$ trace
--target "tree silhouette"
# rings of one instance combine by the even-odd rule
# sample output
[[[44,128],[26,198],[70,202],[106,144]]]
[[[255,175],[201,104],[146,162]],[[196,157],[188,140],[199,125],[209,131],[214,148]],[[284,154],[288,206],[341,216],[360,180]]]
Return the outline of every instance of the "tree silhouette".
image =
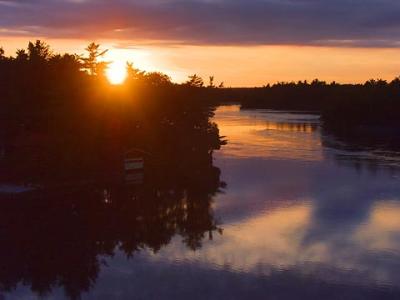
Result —
[[[140,70],[134,67],[134,64],[131,62],[127,62],[126,65],[127,75],[127,79],[135,81],[144,80],[146,72]]]
[[[167,75],[163,73],[159,72],[151,72],[145,74],[145,79],[147,82],[148,83],[154,86],[161,86],[169,85],[173,82],[171,82],[171,78]]]
[[[36,63],[42,63],[48,60],[52,55],[52,53],[50,49],[50,46],[44,42],[40,40],[36,40],[36,42],[35,43],[29,42],[28,47],[28,57],[29,61]]]
[[[185,83],[186,85],[191,87],[195,87],[199,88],[204,86],[204,82],[202,78],[196,74],[195,74],[188,76],[189,80]]]
[[[26,53],[25,49],[18,49],[16,52],[16,60],[21,62],[22,61],[27,61],[29,58],[28,54]]]
[[[214,82],[214,76],[210,76],[209,79],[209,83],[208,87],[210,88],[214,88],[215,87]]]
[[[108,51],[108,49],[104,50],[100,50],[100,45],[93,42],[88,45],[89,46],[85,49],[88,53],[88,57],[82,57],[81,60],[82,60],[84,69],[91,75],[94,76],[100,75],[104,73],[104,71],[109,63],[107,62],[99,62],[98,60],[99,58],[104,56]]]

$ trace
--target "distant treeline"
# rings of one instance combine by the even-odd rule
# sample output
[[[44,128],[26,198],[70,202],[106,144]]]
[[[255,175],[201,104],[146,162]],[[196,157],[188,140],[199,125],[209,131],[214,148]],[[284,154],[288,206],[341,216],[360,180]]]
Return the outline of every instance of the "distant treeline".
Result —
[[[390,82],[383,80],[370,80],[363,84],[349,84],[327,83],[323,81],[315,80],[310,83],[306,82],[290,83],[279,83],[259,88],[247,88],[235,89],[231,91],[232,95],[241,102],[243,108],[262,108],[284,110],[312,111],[321,113],[322,120],[326,126],[340,127],[365,126],[400,126],[400,79],[396,78]]]

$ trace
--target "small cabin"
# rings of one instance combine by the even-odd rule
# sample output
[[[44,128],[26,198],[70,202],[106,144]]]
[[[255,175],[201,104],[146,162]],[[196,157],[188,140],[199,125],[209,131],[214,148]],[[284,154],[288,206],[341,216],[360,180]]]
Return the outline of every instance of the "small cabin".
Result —
[[[125,178],[125,182],[129,184],[142,184],[144,176],[145,160],[144,158],[150,154],[140,149],[131,149],[126,151],[124,157],[124,166]]]
[[[125,152],[124,159],[124,171],[143,170],[144,168],[144,157],[148,155],[149,153],[139,149],[133,148]]]
[[[144,168],[144,159],[141,157],[136,157],[132,158],[125,158],[124,161],[124,167],[125,171],[139,170],[143,170]]]

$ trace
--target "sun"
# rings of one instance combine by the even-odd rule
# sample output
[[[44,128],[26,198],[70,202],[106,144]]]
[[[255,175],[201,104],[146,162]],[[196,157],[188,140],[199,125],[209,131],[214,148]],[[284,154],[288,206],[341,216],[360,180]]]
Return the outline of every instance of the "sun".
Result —
[[[124,63],[120,62],[112,62],[108,67],[106,71],[106,76],[108,80],[111,84],[116,85],[122,84],[125,80],[127,76],[126,66]]]

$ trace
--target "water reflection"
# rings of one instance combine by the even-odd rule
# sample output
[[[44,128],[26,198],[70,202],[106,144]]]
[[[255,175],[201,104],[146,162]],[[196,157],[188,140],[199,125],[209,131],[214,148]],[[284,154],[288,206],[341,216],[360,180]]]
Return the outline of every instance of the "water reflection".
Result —
[[[397,137],[398,135],[395,130],[391,131],[385,130],[378,128],[350,128],[346,131],[334,128],[327,128],[323,127],[321,134],[321,139],[327,156],[333,157],[339,164],[344,164],[351,165],[359,170],[366,169],[373,172],[378,168],[383,168],[395,172],[400,166],[400,141]]]
[[[68,296],[82,295],[85,299],[135,298],[140,299],[264,299],[270,297],[276,299],[398,299],[400,295],[400,185],[399,168],[395,165],[388,167],[384,159],[366,160],[360,152],[375,156],[376,146],[359,144],[357,150],[335,133],[321,131],[317,115],[240,110],[238,106],[219,107],[213,120],[218,124],[219,132],[230,141],[218,151],[206,139],[189,141],[202,150],[174,156],[169,165],[144,173],[143,184],[126,187],[119,185],[96,185],[75,190],[60,191],[4,201],[0,205],[1,266],[0,282],[9,296],[19,299],[32,295],[21,282],[40,294],[61,298],[60,287],[66,288]],[[395,148],[380,148],[393,154],[393,160],[400,156]],[[354,158],[344,164],[338,153]],[[185,144],[184,150],[191,149],[192,144]],[[374,166],[373,172],[365,164]]]
[[[235,111],[232,107],[227,110],[222,109],[217,112],[221,133],[230,137],[229,144],[216,154],[218,164],[222,166],[223,176],[229,187],[227,194],[218,197],[216,212],[221,214],[223,219],[229,223],[225,225],[224,238],[225,249],[217,252],[213,246],[214,259],[219,266],[229,265],[233,269],[252,274],[266,274],[268,282],[274,282],[276,272],[289,272],[283,286],[296,287],[290,280],[294,276],[300,281],[305,277],[321,280],[332,293],[329,298],[339,297],[335,292],[346,290],[349,297],[373,298],[378,297],[372,290],[377,290],[387,297],[399,295],[398,290],[400,246],[397,241],[400,231],[395,226],[397,219],[396,211],[400,208],[399,168],[386,168],[386,161],[376,156],[376,145],[370,144],[369,148],[359,145],[367,155],[375,155],[376,159],[368,162],[348,144],[348,148],[326,147],[326,135],[322,135],[313,116],[292,114],[288,117],[284,114],[265,111]],[[339,151],[360,161],[374,165],[374,172],[360,172],[360,168],[354,168],[355,163],[346,164],[336,155]],[[303,123],[305,118],[310,118],[310,130],[302,130],[302,126],[278,125],[295,122]],[[313,284],[304,286],[303,292],[321,296],[321,290],[312,290]],[[392,151],[392,159],[399,159],[400,153],[396,149],[383,147],[378,150]],[[251,144],[252,149],[266,149],[243,154],[238,152]],[[377,216],[386,221],[386,227],[377,223]],[[339,142],[340,138],[331,133],[330,138]],[[370,248],[372,243],[381,247]],[[249,124],[249,119],[253,119],[253,125]],[[264,138],[264,130],[269,134]],[[276,150],[272,154],[269,148]],[[272,143],[268,140],[279,140]],[[209,260],[210,254],[204,260]],[[303,145],[312,145],[307,148]],[[370,238],[371,244],[367,245]]]
[[[295,160],[299,159],[313,161],[322,159],[322,153],[320,145],[319,133],[316,131],[318,123],[318,116],[314,115],[286,113],[277,113],[268,110],[246,111],[239,113],[239,106],[234,106],[230,107],[220,107],[218,110],[218,125],[223,130],[222,134],[228,138],[229,142],[222,150],[225,155],[246,158],[280,159],[285,160]]]
[[[118,248],[129,257],[134,256],[136,252],[142,249],[150,250],[155,253],[170,242],[175,235],[179,235],[187,248],[194,250],[200,248],[203,241],[223,232],[218,225],[211,208],[213,195],[217,192],[220,184],[218,169],[210,167],[206,170],[202,170],[201,175],[211,178],[208,183],[200,186],[194,181],[189,181],[187,186],[162,188],[155,181],[132,190],[119,187],[102,190],[94,187],[62,192],[49,192],[2,200],[0,214],[1,243],[0,252],[0,282],[3,290],[9,291],[14,289],[19,282],[30,285],[33,291],[41,295],[49,294],[53,287],[59,285],[64,287],[68,296],[75,298],[83,291],[88,291],[95,283],[102,264],[101,256],[112,256]]]

